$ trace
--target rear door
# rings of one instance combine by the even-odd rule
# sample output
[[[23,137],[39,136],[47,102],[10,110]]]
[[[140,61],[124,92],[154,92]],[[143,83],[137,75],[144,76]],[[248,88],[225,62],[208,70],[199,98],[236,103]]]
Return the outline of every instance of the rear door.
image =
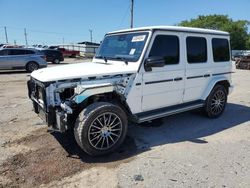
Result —
[[[12,68],[23,68],[26,64],[27,58],[26,54],[26,50],[24,49],[10,49],[9,57],[10,59],[10,63]]]
[[[164,107],[175,105],[182,103],[184,88],[184,82],[185,68],[182,56],[180,55],[183,53],[182,42],[182,33],[177,33],[162,31],[156,31],[153,36],[151,42],[149,46],[149,50],[146,57],[162,57],[165,61],[165,67],[152,67],[152,71],[143,71],[143,78],[142,111],[147,111],[157,109]]]
[[[201,99],[201,97],[211,77],[211,71],[212,64],[211,55],[211,50],[210,37],[208,36],[202,36],[198,34],[185,34],[185,43],[186,43],[185,47],[186,51],[185,55],[186,57],[185,59],[186,63],[185,90],[184,95],[183,102],[188,102],[197,100]]]

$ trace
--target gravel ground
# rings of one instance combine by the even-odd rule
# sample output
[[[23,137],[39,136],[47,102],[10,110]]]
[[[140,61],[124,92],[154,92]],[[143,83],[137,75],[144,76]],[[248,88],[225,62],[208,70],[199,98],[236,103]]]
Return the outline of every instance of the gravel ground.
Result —
[[[66,135],[48,132],[45,125],[32,110],[32,105],[27,96],[26,82],[29,78],[28,74],[22,71],[0,71],[0,78],[0,172],[0,187],[130,187],[246,187],[250,187],[250,88],[250,71],[244,70],[236,70],[233,76],[235,90],[229,97],[228,105],[224,113],[220,118],[211,120],[205,117],[199,112],[189,112],[172,116],[150,123],[139,125],[130,125],[128,135],[122,147],[116,152],[108,156],[91,158],[81,151],[70,134]],[[65,59],[64,64],[81,62],[82,60]]]

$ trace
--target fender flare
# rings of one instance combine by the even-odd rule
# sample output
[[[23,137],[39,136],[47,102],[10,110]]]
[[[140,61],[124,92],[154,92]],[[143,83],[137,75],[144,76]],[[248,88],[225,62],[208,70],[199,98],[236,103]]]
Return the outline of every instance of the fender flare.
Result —
[[[205,90],[202,95],[202,100],[206,100],[209,95],[214,87],[218,82],[224,81],[228,82],[229,85],[231,85],[230,82],[226,76],[220,75],[221,76],[214,77],[210,82]]]

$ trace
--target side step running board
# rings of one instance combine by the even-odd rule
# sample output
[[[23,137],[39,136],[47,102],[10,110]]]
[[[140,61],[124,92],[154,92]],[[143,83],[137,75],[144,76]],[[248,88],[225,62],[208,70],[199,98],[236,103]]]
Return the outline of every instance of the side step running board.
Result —
[[[159,118],[160,118],[183,112],[200,108],[204,106],[204,101],[200,100],[199,101],[191,102],[183,104],[172,106],[155,110],[144,112],[136,114],[135,114],[137,118],[137,122],[140,123],[152,120]]]

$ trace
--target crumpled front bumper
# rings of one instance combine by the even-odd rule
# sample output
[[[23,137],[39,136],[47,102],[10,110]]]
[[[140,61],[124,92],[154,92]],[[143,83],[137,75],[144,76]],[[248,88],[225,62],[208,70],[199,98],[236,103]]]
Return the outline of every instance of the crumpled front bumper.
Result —
[[[64,132],[67,130],[67,115],[68,115],[63,109],[50,106],[47,107],[46,101],[46,97],[45,88],[41,88],[41,85],[37,85],[33,80],[29,80],[27,83],[28,89],[28,95],[31,100],[32,100],[33,104],[33,109],[36,114],[47,124],[50,129],[55,131]]]

